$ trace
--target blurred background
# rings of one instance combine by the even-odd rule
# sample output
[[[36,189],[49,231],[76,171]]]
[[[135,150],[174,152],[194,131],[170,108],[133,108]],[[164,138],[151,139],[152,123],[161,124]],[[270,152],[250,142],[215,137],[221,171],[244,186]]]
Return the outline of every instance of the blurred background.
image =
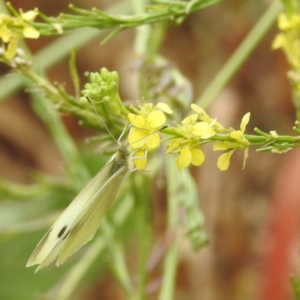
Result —
[[[206,160],[202,167],[191,169],[199,191],[199,204],[205,216],[205,228],[211,243],[196,254],[192,251],[188,243],[183,241],[180,245],[178,272],[174,299],[229,300],[271,299],[285,300],[294,299],[289,281],[290,274],[299,274],[299,259],[298,255],[300,210],[298,172],[300,165],[300,156],[297,149],[285,154],[256,153],[255,149],[250,149],[246,167],[243,171],[243,152],[234,154],[228,171],[222,172],[217,169],[216,162],[219,154],[212,151],[210,146],[205,148]],[[213,7],[193,14],[187,18],[181,26],[170,26],[160,53],[174,64],[191,81],[195,101],[211,81],[267,8],[273,1],[242,1],[228,0]],[[281,51],[271,51],[271,43],[278,30],[275,24],[231,81],[208,109],[210,116],[215,117],[225,126],[238,129],[243,115],[249,111],[252,116],[245,132],[252,135],[254,126],[264,131],[276,130],[278,134],[292,135],[295,118],[294,109],[291,99],[291,90],[286,74],[289,68]],[[0,177],[21,184],[32,184],[31,172],[35,170],[63,179],[62,159],[49,133],[31,108],[29,95],[22,89],[0,103]],[[0,299],[34,299],[51,288],[61,277],[68,267],[54,268],[35,274],[33,268],[25,269],[28,257],[45,231],[37,233],[19,233],[11,227],[0,236]],[[119,72],[122,99],[130,101],[142,98],[137,92],[137,75],[130,71],[137,60],[133,49],[135,31],[130,29],[120,33],[102,47],[98,38],[77,52],[77,67],[83,83],[85,71],[98,72],[102,67]],[[109,272],[94,267],[79,288],[78,299],[123,299],[117,284]],[[37,7],[48,16],[55,16],[62,12],[69,12],[67,1],[10,0],[15,9],[21,8],[26,11]],[[76,118],[66,115],[62,119],[68,130],[86,154],[87,159],[94,161],[93,146],[84,146],[84,138],[96,134],[92,130],[79,126]],[[64,83],[67,91],[72,93],[67,57],[48,72],[49,80]],[[32,203],[25,202],[16,209],[9,199],[1,203],[2,224],[10,218],[22,218],[22,213],[32,210]],[[163,202],[154,201],[153,225],[158,236],[164,231],[166,206]],[[76,1],[71,2],[76,6],[88,9],[92,7],[106,9],[118,1],[97,0]],[[57,38],[41,37],[40,39],[26,41],[32,52],[36,53]],[[7,67],[0,66],[3,76],[7,74]],[[56,199],[67,204],[70,199]],[[133,264],[134,257],[129,256],[128,261]]]

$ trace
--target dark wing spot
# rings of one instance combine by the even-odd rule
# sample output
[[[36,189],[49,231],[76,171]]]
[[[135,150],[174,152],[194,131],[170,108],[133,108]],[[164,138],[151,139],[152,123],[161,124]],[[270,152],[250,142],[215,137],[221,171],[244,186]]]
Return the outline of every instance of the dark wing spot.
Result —
[[[64,226],[60,231],[58,234],[58,238],[60,238],[64,233],[67,228],[67,226]]]
[[[64,241],[70,233],[71,231],[70,229],[63,238]]]

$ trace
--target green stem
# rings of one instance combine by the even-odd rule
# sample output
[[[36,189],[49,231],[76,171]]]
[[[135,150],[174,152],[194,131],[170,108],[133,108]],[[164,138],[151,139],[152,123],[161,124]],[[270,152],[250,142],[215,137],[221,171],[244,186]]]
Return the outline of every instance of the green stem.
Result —
[[[24,185],[15,183],[4,179],[0,178],[0,191],[1,199],[4,194],[4,198],[0,200],[0,203],[2,200],[6,201],[9,199],[28,200],[32,201],[33,198],[36,198],[48,193],[51,188],[50,186],[46,186],[39,184]]]
[[[300,143],[300,136],[296,136],[280,135],[276,138],[272,137],[271,134],[264,133],[264,132],[256,129],[254,130],[260,134],[261,135],[254,135],[244,134],[245,138],[249,141],[251,145],[263,145],[267,142],[274,141],[277,143],[293,143],[295,144]],[[228,141],[230,142],[235,141],[226,134],[216,134],[207,140],[201,140],[201,143],[204,144],[214,141]],[[166,129],[163,129],[160,131],[171,136],[170,137],[164,140],[171,140],[173,135],[173,137],[184,138],[184,136],[177,128],[171,127],[167,127]]]
[[[79,189],[86,182],[91,178],[82,160],[75,144],[66,129],[62,121],[54,110],[52,103],[44,97],[37,93],[32,93],[32,97],[34,100],[33,105],[36,109],[36,112],[43,121],[51,133],[65,161],[67,171],[72,180],[73,185]],[[50,85],[44,78],[38,76],[25,67],[20,67],[20,71],[24,72],[24,75],[29,77],[24,82],[30,91],[35,86],[31,83],[42,83],[47,93],[56,95],[57,90]],[[22,44],[22,48],[26,51],[27,57],[32,57],[31,52],[23,41]]]
[[[278,13],[282,10],[282,6],[281,1],[277,0],[272,3],[268,9],[253,28],[233,54],[225,64],[209,85],[202,94],[197,100],[196,103],[204,109],[208,107],[222,90],[234,75],[241,66],[246,59],[252,52],[266,33],[267,33],[270,28],[278,15]]]
[[[158,300],[174,300],[174,294],[176,277],[178,258],[178,252],[175,238],[172,243],[169,247],[165,257],[163,271],[162,282],[160,294]],[[173,192],[176,186],[179,179],[177,169],[174,161],[171,157],[166,157],[166,164],[167,162],[166,170],[167,190],[168,212],[168,229],[167,227],[168,233],[172,231],[176,225],[177,221],[178,203],[176,194]]]
[[[31,93],[33,100],[33,107],[38,115],[44,122],[51,134],[63,157],[68,175],[70,176],[73,186],[80,190],[84,183],[90,179],[90,175],[85,165],[82,160],[79,152],[72,138],[67,131],[63,123],[59,117],[53,105],[49,100],[38,93]],[[49,97],[59,97],[57,89],[56,89],[45,79],[32,72],[31,69],[27,69],[26,67],[20,67],[20,71],[27,79],[25,83],[30,91],[36,85],[41,86]]]
[[[77,117],[81,120],[83,124],[98,129],[103,128],[103,124],[99,120],[98,116],[92,111],[82,106],[79,102],[71,101],[71,96],[67,100],[68,95],[54,86],[47,80],[34,72],[31,68],[20,66],[17,70],[26,78],[25,83],[29,90],[37,86],[43,90],[46,94],[47,98],[50,99],[53,103],[58,105],[57,109],[62,112],[71,114]],[[32,93],[33,99],[38,93]],[[38,101],[43,101],[44,97],[41,98],[43,99]]]
[[[51,299],[64,300],[71,299],[72,295],[76,289],[78,284],[82,279],[83,275],[85,274],[95,261],[99,254],[103,251],[105,247],[105,243],[103,237],[101,236],[94,241],[92,245],[90,245],[88,249],[82,257],[71,269],[57,285],[52,289],[55,296]],[[47,294],[51,295],[51,291]]]
[[[132,176],[132,184],[134,196],[136,201],[136,205],[138,218],[139,242],[139,259],[138,282],[138,287],[137,292],[139,300],[146,299],[146,289],[148,278],[147,262],[148,262],[151,240],[152,230],[150,224],[149,211],[150,213],[150,200],[149,193],[144,192],[149,189],[150,183],[144,175],[140,175],[138,176]],[[147,46],[153,29],[148,25],[136,28],[136,35],[134,49],[139,58],[148,59],[148,48]],[[132,6],[134,10],[135,14],[144,14],[145,6],[146,1],[135,0],[131,0]],[[141,85],[142,78],[140,77],[140,92],[143,96],[145,91],[142,91],[142,83]]]
[[[71,179],[73,186],[79,191],[83,186],[90,178],[90,175],[83,161],[82,161],[80,153],[77,148],[72,138],[69,134],[60,118],[58,117],[56,112],[53,107],[53,104],[49,100],[43,99],[40,95],[36,94],[32,94],[33,100],[34,98],[33,106],[36,112],[46,125],[52,136],[64,160],[66,170]]]
[[[138,295],[140,300],[146,299],[146,288],[148,280],[148,275],[147,264],[149,256],[151,241],[151,231],[149,214],[150,210],[150,200],[149,193],[140,193],[139,199],[141,200],[139,204],[140,211],[139,215],[140,245],[140,254],[139,261],[140,259],[139,268],[139,290]],[[139,191],[144,191],[150,187],[150,183],[144,175],[141,179],[144,179],[142,184],[143,188]]]
[[[149,193],[144,192],[149,188],[150,184],[148,178],[140,174],[137,176],[132,176],[131,184],[131,188],[135,201],[136,213],[138,220],[137,226],[139,237],[138,250],[139,254],[139,258],[138,283],[137,294],[139,300],[145,299],[146,295],[146,290],[148,275],[147,264],[149,256],[150,247],[151,241],[151,230],[149,213],[150,211],[150,200]]]
[[[208,0],[204,1],[200,0],[195,0],[191,2],[175,1],[163,3],[158,3],[148,7],[150,8],[147,13],[140,13],[137,15],[126,15],[112,16],[98,10],[93,10],[91,11],[77,8],[72,6],[72,10],[78,14],[62,14],[55,18],[47,18],[50,23],[32,22],[30,24],[40,31],[41,35],[55,35],[59,34],[52,24],[60,24],[64,33],[78,28],[87,27],[94,27],[100,29],[114,29],[116,33],[121,30],[144,25],[167,21],[172,21],[179,24],[191,13],[208,7],[217,4],[221,0]]]
[[[128,296],[132,295],[133,289],[132,291],[132,286],[129,274],[126,266],[125,257],[125,253],[123,248],[120,242],[116,239],[114,231],[115,231],[115,227],[111,224],[105,218],[101,226],[103,232],[106,238],[106,242],[108,246],[109,252],[112,257],[112,263],[111,265],[113,272],[121,286]]]
[[[101,38],[107,32],[102,31],[92,28],[80,28],[80,29],[58,38],[50,44],[41,50],[32,57],[32,61],[37,62],[39,69],[46,71],[63,61],[70,53],[70,45],[78,50],[89,44],[93,40]],[[2,77],[0,80],[0,102],[8,99],[10,95],[14,93],[17,89],[22,87],[24,83],[24,78],[18,74],[11,74],[8,76]],[[124,2],[123,3],[111,6],[107,11],[109,13],[116,13],[125,12],[129,11],[128,7],[128,3]],[[0,11],[3,13],[8,13],[6,6],[4,5],[4,1],[0,1]]]

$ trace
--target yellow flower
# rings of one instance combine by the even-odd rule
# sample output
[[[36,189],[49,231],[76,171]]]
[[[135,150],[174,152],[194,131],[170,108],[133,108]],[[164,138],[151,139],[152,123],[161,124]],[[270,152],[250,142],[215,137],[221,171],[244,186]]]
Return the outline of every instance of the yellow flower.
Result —
[[[190,148],[190,145],[187,145],[182,148],[182,149],[179,156],[178,157],[176,162],[179,169],[188,167],[191,164],[195,166],[199,166],[204,162],[205,156],[203,152],[199,149],[194,148]]]
[[[228,136],[242,143],[242,145],[245,141],[247,146],[249,145],[249,142],[245,139],[244,134],[246,127],[250,119],[250,113],[248,112],[243,116],[242,121],[240,126],[240,130],[235,131],[231,131]]]
[[[179,147],[182,140],[183,139],[178,138],[174,138],[171,143],[171,144],[167,146],[167,154],[169,154],[175,151],[175,149]]]
[[[132,126],[128,138],[128,142],[130,146],[131,151],[137,151],[135,156],[140,157],[134,160],[137,169],[144,169],[146,165],[147,161],[146,157],[148,149],[153,150],[159,147],[160,143],[160,137],[158,132],[161,127],[165,124],[166,120],[165,113],[172,113],[172,110],[164,103],[158,103],[154,108],[152,103],[146,103],[141,109],[138,114],[129,113],[127,117]]]
[[[248,156],[248,151],[249,141],[245,138],[244,134],[245,130],[250,118],[250,113],[246,113],[243,118],[240,126],[240,130],[233,130],[227,134],[230,139],[231,137],[232,141],[225,141],[216,143],[213,147],[213,150],[216,151],[221,150],[225,150],[226,152],[219,157],[218,160],[217,165],[219,169],[223,171],[228,169],[230,163],[230,159],[233,153],[236,149],[245,149],[244,154],[243,168],[245,167],[245,163]]]
[[[5,44],[5,50],[4,57],[9,60],[10,60],[16,55],[18,40],[24,38],[34,38],[34,39],[38,38],[40,34],[38,30],[28,24],[30,22],[34,20],[38,13],[38,11],[30,11],[23,13],[21,10],[19,17],[12,17],[4,14],[0,14],[0,38]]]
[[[140,151],[136,151],[134,157],[134,162],[136,169],[141,170],[145,169],[145,168],[147,164],[147,151],[143,150],[138,150]]]
[[[18,21],[14,22],[21,27],[23,27],[23,36],[26,38],[31,38],[35,39],[39,37],[40,34],[38,30],[37,30],[33,27],[28,25],[28,22],[32,22],[38,14],[38,11],[31,11],[33,10],[23,13],[21,10],[20,14],[20,18]]]
[[[153,111],[147,117],[139,116],[141,115],[128,114],[128,120],[133,126],[130,131],[128,139],[131,148],[136,149],[141,148],[145,149],[150,148],[148,149],[153,149],[158,147],[160,143],[160,138],[157,130],[162,127],[166,120],[164,113],[160,111]]]
[[[199,106],[195,104],[191,104],[191,106],[192,110],[196,112],[198,115],[200,120],[205,122],[213,126],[214,130],[217,132],[222,132],[224,129],[222,125],[220,123],[216,122],[216,119],[213,119],[209,117],[207,113],[206,113],[204,109],[203,109]]]
[[[200,122],[196,124],[195,124],[193,128],[193,134],[200,136],[203,139],[208,139],[216,134],[216,132],[212,126],[205,122]]]
[[[279,49],[281,48],[284,52],[287,58],[293,69],[298,69],[300,65],[299,54],[299,39],[298,39],[300,27],[300,17],[298,12],[291,12],[288,14],[280,13],[278,17],[278,27],[283,32],[277,34],[272,44],[272,49]]]
[[[285,34],[281,33],[280,33],[278,34],[277,34],[272,44],[272,48],[273,50],[277,49],[284,48],[287,46],[288,42]]]
[[[225,153],[221,155],[220,156],[218,159],[217,164],[218,168],[222,171],[227,170],[230,164],[230,159],[232,155],[235,150],[231,150],[231,151]]]
[[[193,114],[182,121],[183,127],[182,125],[179,129],[183,135],[187,138],[192,138],[193,136],[196,138],[207,139],[215,135],[217,133],[216,132],[213,126],[215,122],[208,123],[203,121],[199,122],[196,120],[198,120],[198,116],[197,114]]]
[[[176,131],[183,137],[173,139],[169,146],[168,144],[167,153],[174,153],[179,154],[176,161],[180,171],[183,168],[187,167],[191,164],[195,166],[200,166],[204,162],[205,156],[200,148],[202,140],[206,140],[209,139],[216,134],[217,131],[223,130],[223,127],[214,119],[210,118],[204,110],[200,107],[192,103],[191,107],[196,113],[189,116],[182,121],[182,125],[178,127]]]
[[[278,17],[278,25],[279,29],[283,30],[288,30],[292,28],[296,28],[295,29],[299,28],[300,24],[300,16],[296,13],[294,13],[288,16],[284,13],[280,13]]]

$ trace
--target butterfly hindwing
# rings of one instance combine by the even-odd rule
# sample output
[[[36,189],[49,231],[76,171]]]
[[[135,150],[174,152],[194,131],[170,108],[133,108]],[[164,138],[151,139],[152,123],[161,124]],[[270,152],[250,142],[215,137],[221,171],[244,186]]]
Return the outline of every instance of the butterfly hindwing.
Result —
[[[119,158],[116,154],[103,168],[85,187],[65,210],[45,235],[39,243],[29,259],[27,266],[40,264],[38,270],[48,265],[52,262],[56,260],[56,265],[60,265],[71,255],[92,238],[100,224],[103,217],[109,208],[113,203],[119,189],[119,187],[128,169],[127,156]],[[117,153],[122,155],[121,150]]]
[[[62,244],[56,263],[57,267],[61,264],[71,255],[78,250],[81,246],[87,242],[92,239],[108,209],[109,209],[114,202],[119,187],[124,177],[123,171],[119,170],[117,174],[115,174],[113,182],[110,180],[96,197],[103,197],[106,201],[98,201],[95,199],[96,204],[87,207],[79,221],[66,238],[66,242]]]

